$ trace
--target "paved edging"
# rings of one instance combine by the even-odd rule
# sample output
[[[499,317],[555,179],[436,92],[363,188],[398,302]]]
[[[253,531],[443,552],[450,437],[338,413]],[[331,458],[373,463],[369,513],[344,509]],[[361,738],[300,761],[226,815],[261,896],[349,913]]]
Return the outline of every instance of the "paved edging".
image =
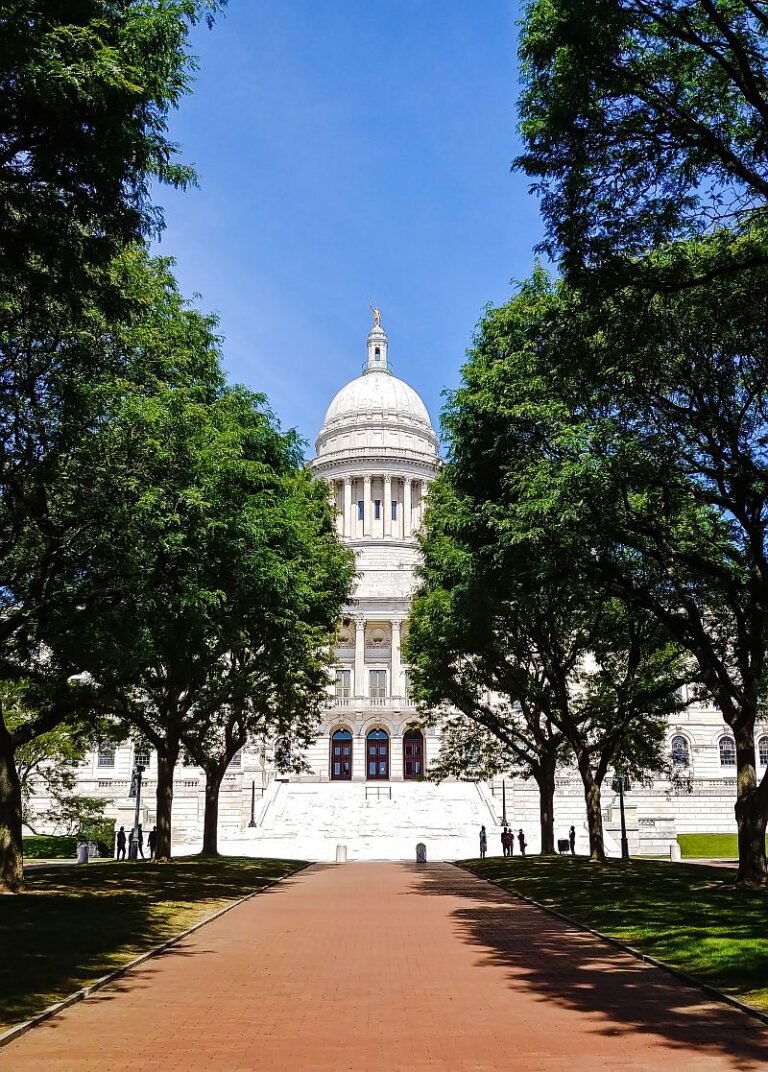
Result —
[[[29,1020],[16,1025],[0,1035],[0,1049],[71,1006],[89,997],[93,993],[115,981],[148,960],[158,955],[200,929],[268,889],[310,867],[312,863],[304,863],[289,874],[273,880],[227,905],[187,929],[145,952],[114,971],[97,979],[92,983],[74,992],[62,1000],[48,1007]]]
[[[586,932],[618,949],[675,977],[690,986],[701,991],[709,997],[735,1008],[768,1026],[768,1012],[763,1012],[702,981],[696,977],[680,969],[676,968],[617,939],[598,931],[579,921],[557,910],[524,895],[515,889],[509,889],[497,881],[477,874],[464,864],[456,862],[453,865],[478,879],[494,886],[509,896],[516,898],[539,909],[581,931]]]

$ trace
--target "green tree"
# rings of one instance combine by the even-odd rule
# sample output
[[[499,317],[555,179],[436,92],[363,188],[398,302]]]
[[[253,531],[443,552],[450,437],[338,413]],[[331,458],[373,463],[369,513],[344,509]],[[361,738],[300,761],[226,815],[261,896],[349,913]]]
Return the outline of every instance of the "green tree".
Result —
[[[4,391],[0,396],[2,449],[0,456],[0,552],[4,581],[0,597],[0,679],[11,682],[26,679],[41,698],[31,718],[9,730],[0,713],[0,886],[17,889],[23,882],[21,859],[21,806],[14,752],[65,720],[86,715],[95,705],[91,690],[77,684],[84,669],[79,644],[128,589],[132,566],[126,543],[132,517],[127,505],[140,489],[140,424],[132,422],[132,413],[174,386],[221,382],[213,321],[188,307],[179,294],[167,261],[152,261],[139,249],[128,250],[112,267],[117,285],[130,297],[128,317],[110,320],[95,302],[84,321],[50,299],[46,338],[31,329],[7,340]],[[39,308],[35,330],[46,320]]]
[[[629,286],[596,304],[593,296],[549,284],[540,272],[509,305],[488,315],[468,371],[469,384],[455,417],[472,448],[462,457],[463,479],[490,483],[494,497],[505,480],[506,503],[515,500],[515,522],[528,532],[565,530],[583,542],[594,587],[614,594],[639,613],[653,615],[670,637],[696,659],[697,675],[731,727],[737,744],[736,818],[739,837],[739,878],[748,883],[766,882],[764,838],[768,808],[768,780],[756,778],[754,728],[764,709],[768,599],[766,545],[766,390],[768,366],[764,328],[768,297],[768,274],[761,268],[720,276],[710,270],[719,260],[719,235],[659,250],[653,258],[689,260],[691,277],[706,277],[709,283],[651,297],[642,287]]]
[[[211,382],[171,388],[149,401],[139,396],[123,416],[135,437],[133,485],[123,493],[125,543],[118,552],[130,565],[124,596],[89,634],[82,657],[102,691],[105,704],[138,729],[157,751],[157,855],[170,857],[174,771],[183,745],[202,763],[208,778],[207,848],[215,849],[215,817],[221,776],[248,729],[291,715],[297,729],[313,709],[312,695],[325,683],[322,658],[312,646],[326,647],[352,576],[351,560],[336,539],[325,488],[310,481],[296,436],[282,433],[261,398],[241,388],[226,389],[214,373]],[[300,696],[308,704],[305,714],[296,711]]]
[[[443,745],[432,775],[439,779],[449,774],[481,778],[515,766],[535,780],[539,792],[542,853],[554,853],[555,771],[565,738],[552,722],[549,697],[539,668],[531,658],[526,639],[515,631],[516,620],[504,615],[504,626],[500,628],[500,606],[474,542],[477,501],[458,496],[451,484],[451,470],[447,467],[433,483],[421,543],[420,583],[412,604],[404,653],[410,665],[412,694],[429,710],[442,709]]]
[[[602,280],[616,271],[639,270],[633,259],[668,239],[709,232],[715,223],[733,225],[735,234],[760,222],[761,240],[723,252],[724,262],[715,268],[730,271],[744,264],[766,263],[765,210],[768,197],[768,13],[763,3],[752,0],[530,0],[526,9],[520,47],[524,88],[519,107],[525,149],[515,163],[534,180],[533,189],[540,195],[550,256],[562,262],[569,277],[585,268],[602,268]],[[661,276],[661,282],[680,283],[680,278]]]
[[[79,306],[84,292],[101,288],[108,281],[101,270],[124,245],[160,228],[163,220],[149,193],[153,180],[182,187],[194,179],[194,171],[177,162],[178,149],[168,136],[167,117],[188,90],[195,62],[189,51],[189,28],[202,18],[211,19],[222,4],[214,0],[6,0],[0,8],[0,324],[4,297],[21,303],[26,292],[36,301],[43,295],[65,295]]]

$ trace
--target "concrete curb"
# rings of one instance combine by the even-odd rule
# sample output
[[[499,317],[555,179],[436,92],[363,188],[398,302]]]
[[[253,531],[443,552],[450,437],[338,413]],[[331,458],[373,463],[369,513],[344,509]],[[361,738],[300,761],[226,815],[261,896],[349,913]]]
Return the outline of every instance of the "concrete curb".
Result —
[[[32,1018],[12,1027],[0,1035],[0,1048],[4,1047],[71,1006],[90,997],[93,993],[114,982],[146,961],[157,956],[203,927],[281,882],[298,874],[312,866],[312,863],[305,863],[289,874],[273,880],[227,905],[185,930],[140,955],[114,971],[97,979],[92,983],[74,992],[62,1000],[48,1007]]]
[[[768,1026],[768,1012],[763,1012],[743,1002],[683,971],[661,961],[621,941],[596,930],[561,912],[524,895],[516,890],[507,888],[497,881],[479,875],[461,863],[454,863],[453,865],[478,879],[496,887],[507,895],[535,907],[581,931],[585,932],[618,949],[675,977],[689,986],[722,1003],[729,1005]]]

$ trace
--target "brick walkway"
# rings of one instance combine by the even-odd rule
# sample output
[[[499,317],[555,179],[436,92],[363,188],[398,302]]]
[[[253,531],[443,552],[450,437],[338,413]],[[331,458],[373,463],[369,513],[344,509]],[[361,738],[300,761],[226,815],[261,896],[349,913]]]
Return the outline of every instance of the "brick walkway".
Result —
[[[530,1072],[661,1069],[690,1070],[759,1069],[768,1065],[768,1028],[655,970],[449,866],[437,865],[424,869],[395,864],[350,864],[313,868],[268,891],[206,927],[172,950],[0,1051],[2,1072],[223,1072],[309,1070],[362,1072],[506,1070]]]

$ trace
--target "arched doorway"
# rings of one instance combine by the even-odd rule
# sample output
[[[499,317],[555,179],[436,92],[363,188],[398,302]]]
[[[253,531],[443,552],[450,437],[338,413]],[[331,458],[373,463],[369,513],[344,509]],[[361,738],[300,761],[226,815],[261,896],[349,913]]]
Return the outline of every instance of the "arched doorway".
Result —
[[[423,778],[424,768],[424,738],[421,730],[412,727],[403,734],[404,780],[413,780]]]
[[[388,780],[389,776],[389,738],[387,732],[380,728],[370,730],[367,736],[367,779]]]
[[[352,774],[352,734],[348,729],[340,728],[333,733],[331,739],[331,780],[351,780]]]

